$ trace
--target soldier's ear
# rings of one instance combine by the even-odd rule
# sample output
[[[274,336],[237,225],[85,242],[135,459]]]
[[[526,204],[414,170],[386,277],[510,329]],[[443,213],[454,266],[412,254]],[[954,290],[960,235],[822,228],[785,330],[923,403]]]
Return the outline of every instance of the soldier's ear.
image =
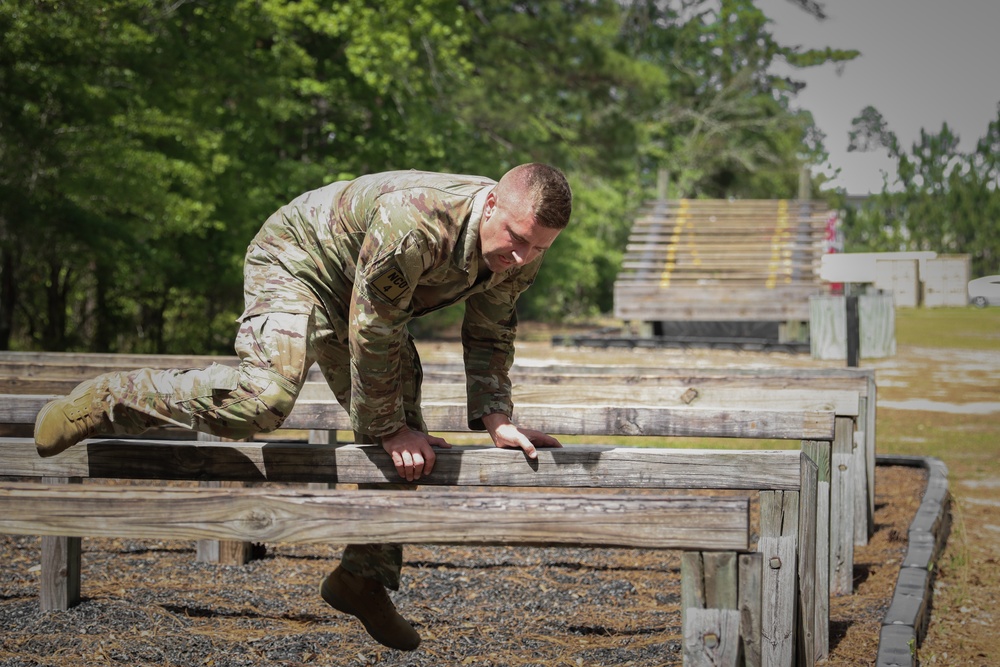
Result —
[[[497,199],[496,191],[492,190],[487,196],[484,207],[484,219],[487,219],[496,213]]]

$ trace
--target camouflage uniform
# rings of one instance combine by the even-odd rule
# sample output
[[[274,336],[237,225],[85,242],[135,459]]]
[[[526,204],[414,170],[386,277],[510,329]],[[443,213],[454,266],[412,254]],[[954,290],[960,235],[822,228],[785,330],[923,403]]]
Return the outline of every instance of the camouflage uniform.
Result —
[[[234,439],[276,429],[290,412],[311,364],[317,362],[340,403],[349,411],[355,432],[376,439],[405,426],[426,432],[420,409],[420,363],[406,324],[410,319],[464,300],[466,305],[462,334],[467,381],[469,427],[481,431],[483,415],[496,412],[512,415],[510,369],[516,325],[515,301],[534,279],[542,258],[496,275],[488,270],[479,251],[479,227],[487,195],[496,182],[480,177],[405,171],[370,175],[335,183],[301,195],[269,217],[248,248],[245,265],[245,309],[235,347],[241,363],[237,368],[216,365],[204,370],[140,371],[103,376],[110,398],[106,409],[118,432],[135,432],[157,424],[169,423]],[[351,545],[344,551],[343,565],[352,572],[377,579],[396,590],[402,558],[400,546]]]

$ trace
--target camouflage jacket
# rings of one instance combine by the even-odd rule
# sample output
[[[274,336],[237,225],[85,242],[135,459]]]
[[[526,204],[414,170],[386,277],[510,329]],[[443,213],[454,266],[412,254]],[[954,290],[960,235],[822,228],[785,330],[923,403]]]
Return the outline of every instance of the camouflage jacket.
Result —
[[[270,217],[252,242],[294,279],[270,282],[247,308],[243,317],[274,311],[308,313],[317,303],[326,310],[340,339],[350,344],[352,383],[351,417],[355,430],[375,436],[391,433],[405,425],[400,374],[414,372],[400,367],[400,347],[405,341],[408,320],[464,300],[466,305],[462,330],[470,428],[483,429],[482,416],[494,412],[513,413],[509,375],[516,327],[515,300],[535,279],[542,257],[524,267],[493,275],[481,260],[478,239],[485,198],[496,182],[482,177],[401,171],[364,176],[352,181],[337,182],[299,196]]]

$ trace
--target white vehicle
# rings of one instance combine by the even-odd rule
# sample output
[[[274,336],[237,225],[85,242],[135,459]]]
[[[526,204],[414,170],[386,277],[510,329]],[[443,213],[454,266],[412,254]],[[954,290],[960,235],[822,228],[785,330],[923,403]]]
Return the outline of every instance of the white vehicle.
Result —
[[[972,280],[968,284],[968,292],[971,303],[976,306],[981,308],[990,305],[1000,305],[1000,275],[994,275],[992,276],[987,276]]]

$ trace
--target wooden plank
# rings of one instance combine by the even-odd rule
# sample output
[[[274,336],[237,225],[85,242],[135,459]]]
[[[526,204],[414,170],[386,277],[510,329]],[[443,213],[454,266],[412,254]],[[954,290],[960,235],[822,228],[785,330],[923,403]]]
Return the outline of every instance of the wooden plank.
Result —
[[[635,448],[600,445],[568,445],[562,448],[538,450],[538,459],[528,460],[520,450],[499,449],[491,445],[437,449],[433,474],[420,480],[420,485],[707,489],[800,489],[800,452],[792,450],[714,450]],[[352,445],[322,446],[303,443],[271,442],[200,443],[195,441],[100,439],[87,441],[52,458],[39,458],[31,438],[0,438],[0,466],[9,476],[40,477],[45,475],[102,478],[201,480],[348,483],[392,483],[399,479],[389,455],[377,445]]]
[[[655,407],[692,407],[720,409],[737,407],[743,409],[779,410],[785,412],[833,412],[839,416],[857,416],[860,401],[856,391],[794,389],[771,389],[765,392],[754,386],[730,388],[713,386],[699,387],[680,385],[651,384],[639,387],[623,384],[596,384],[586,382],[587,376],[576,376],[577,380],[559,384],[535,384],[519,382],[513,384],[513,395],[515,406],[540,404],[544,405],[605,406],[612,403],[621,405]],[[439,382],[425,382],[422,392],[424,401],[458,403],[466,400],[466,382]],[[306,382],[299,396],[299,400],[334,400],[333,393],[326,383]]]
[[[706,553],[702,552],[687,552],[682,555],[682,624],[684,639],[684,665],[736,665],[740,642],[740,624],[737,606],[738,594],[737,561],[735,552]]]
[[[820,652],[817,658],[825,657],[829,650],[830,636],[829,631],[830,597],[830,510],[831,442],[803,442],[803,452],[817,465],[816,524],[819,528],[816,537],[816,563],[815,582],[816,616],[815,630],[816,644]]]
[[[803,453],[801,477],[802,484],[799,494],[798,538],[799,555],[798,560],[799,606],[797,633],[799,640],[797,648],[798,664],[811,665],[817,660],[825,659],[829,652],[828,630],[830,621],[829,615],[828,591],[819,592],[818,587],[818,575],[820,567],[827,567],[827,559],[818,554],[818,533],[828,529],[828,523],[819,523],[818,512],[818,465]],[[827,595],[825,604],[818,599],[820,595]]]
[[[748,547],[749,500],[741,497],[613,496],[607,494],[451,492],[334,491],[245,488],[196,488],[46,485],[27,483],[0,484],[0,533],[167,539],[221,539],[305,544],[324,543],[503,544],[606,546],[675,549],[744,550]]]
[[[669,320],[692,321],[807,321],[809,317],[809,305],[807,300],[786,300],[776,295],[760,301],[732,293],[717,301],[691,298],[687,301],[665,295],[640,299],[615,297],[615,317],[625,320],[650,321]]]
[[[873,369],[835,367],[831,368],[682,368],[641,365],[624,365],[535,363],[515,362],[511,370],[512,377],[520,375],[600,375],[612,378],[623,375],[632,376],[667,377],[680,374],[700,381],[751,378],[772,379],[787,378],[791,381],[808,381],[821,378],[833,389],[854,389],[866,397],[869,381],[874,389],[874,373]],[[0,351],[0,366],[3,374],[17,374],[10,368],[25,364],[38,364],[38,375],[45,376],[44,370],[60,363],[67,357],[74,358],[78,371],[68,377],[81,381],[104,372],[142,368],[203,368],[214,362],[226,365],[236,365],[239,361],[233,356],[149,355],[127,355],[84,353],[29,352]],[[425,373],[453,372],[464,373],[463,362],[424,362],[423,367]],[[310,381],[324,381],[317,365],[309,369]],[[842,386],[838,381],[848,381]]]
[[[196,544],[196,562],[213,563],[223,565],[242,566],[251,560],[252,546],[250,542],[228,541],[221,541],[209,539],[199,539]],[[200,482],[201,486],[209,488],[240,488],[244,483],[240,481],[205,480]],[[204,442],[221,442],[225,439],[206,433],[197,433],[197,440]]]
[[[829,412],[786,412],[774,410],[655,407],[645,406],[627,407],[611,405],[601,406],[582,406],[562,404],[520,404],[515,409],[515,417],[518,423],[552,434],[593,435],[754,438],[763,439],[823,439],[832,437],[833,414]],[[326,401],[298,401],[285,423],[286,428],[318,428],[341,429],[349,428],[347,416],[338,406]],[[466,403],[448,403],[424,402],[423,415],[431,431],[466,431]]]
[[[874,384],[874,379],[861,370],[840,375],[831,375],[828,371],[841,372],[849,369],[780,368],[776,369],[716,369],[674,368],[619,365],[615,366],[554,364],[528,365],[515,363],[509,374],[515,382],[534,386],[538,384],[636,384],[661,386],[708,385],[729,389],[764,386],[770,388],[790,389],[796,387],[858,392],[861,397],[868,398],[868,383]],[[106,371],[104,365],[80,366],[79,374],[63,377],[40,374],[29,378],[19,376],[16,368],[0,369],[0,383],[0,387],[22,384],[25,391],[11,390],[3,393],[50,395],[64,395],[81,381]],[[464,366],[460,363],[437,363],[423,363],[425,383],[464,381]],[[310,383],[326,383],[317,366],[313,366],[307,375]],[[34,387],[51,386],[60,389],[49,391],[29,391]]]
[[[832,450],[831,467],[830,516],[830,547],[831,553],[830,570],[830,583],[831,595],[838,596],[851,594],[853,590],[854,532],[854,455],[853,422],[837,418],[838,427]]]
[[[597,386],[614,388],[637,400],[647,401],[646,387],[669,389],[695,387],[703,398],[702,402],[720,402],[726,400],[738,400],[737,394],[742,393],[753,396],[754,390],[767,389],[787,392],[775,395],[791,399],[793,389],[803,397],[813,397],[825,391],[833,392],[830,396],[837,402],[834,411],[846,415],[856,414],[859,409],[845,409],[842,402],[849,400],[844,392],[850,392],[863,398],[862,405],[867,406],[867,379],[863,377],[827,378],[806,373],[795,375],[793,368],[783,375],[770,374],[770,369],[761,369],[759,374],[746,373],[744,369],[734,369],[731,375],[700,369],[689,369],[626,367],[547,365],[535,368],[516,366],[511,370],[515,402],[520,403],[521,399],[534,400],[529,392],[556,385],[564,386],[585,385],[593,392],[598,392]],[[8,378],[0,375],[0,393],[15,394],[66,395],[83,379],[100,373],[101,369],[96,367],[80,377],[64,378]],[[424,364],[424,391],[437,395],[437,385],[457,383],[455,391],[461,386],[464,398],[464,370],[461,365]],[[303,390],[302,398],[327,397],[331,392],[315,366]],[[708,389],[719,393],[709,401]]]
[[[869,512],[868,476],[867,471],[868,459],[866,434],[864,429],[867,421],[865,413],[867,408],[866,402],[859,398],[859,415],[853,420],[854,428],[854,459],[853,463],[855,488],[852,494],[854,507],[854,546],[863,546],[868,544],[869,537],[874,533],[874,529],[870,522],[874,519]]]
[[[763,555],[758,553],[740,554],[738,558],[738,589],[739,598],[737,607],[740,613],[740,632],[741,650],[744,667],[761,667],[761,608]]]
[[[767,665],[790,667],[795,664],[797,641],[796,629],[799,617],[797,605],[798,599],[797,581],[798,577],[797,555],[798,515],[799,496],[797,492],[765,492],[760,493],[760,508],[761,536],[758,542],[758,550],[763,554],[762,595],[762,662]]]
[[[736,552],[724,552],[712,553],[691,551],[682,554],[682,615],[687,610],[694,608],[702,609],[709,608],[736,609],[738,598],[737,563]]]
[[[42,611],[62,611],[78,604],[81,598],[81,581],[82,545],[80,537],[61,535],[47,535],[41,537],[40,606]],[[43,477],[42,482],[47,485],[79,484],[83,481],[78,478],[56,477]]]
[[[869,536],[874,535],[875,525],[874,521],[875,503],[875,478],[877,441],[876,436],[877,392],[874,370],[869,370],[867,381],[868,390],[864,425],[866,445],[866,464],[868,503],[868,516]]]
[[[739,611],[735,609],[716,609],[687,609],[688,614],[683,630],[683,664],[687,667],[737,667],[740,644],[739,640],[740,618]]]
[[[516,407],[515,416],[519,423],[553,434],[594,435],[755,438],[760,439],[829,439],[833,437],[834,417],[833,412],[811,411],[797,412],[757,409],[727,409],[662,407],[582,406],[559,404],[529,404]],[[350,430],[350,419],[336,402],[299,400],[284,423],[283,428],[306,430],[314,429]],[[423,415],[430,431],[451,432],[468,431],[466,402],[428,403],[423,404]],[[52,396],[8,396],[0,404],[0,423],[13,424],[33,423],[38,411]]]

